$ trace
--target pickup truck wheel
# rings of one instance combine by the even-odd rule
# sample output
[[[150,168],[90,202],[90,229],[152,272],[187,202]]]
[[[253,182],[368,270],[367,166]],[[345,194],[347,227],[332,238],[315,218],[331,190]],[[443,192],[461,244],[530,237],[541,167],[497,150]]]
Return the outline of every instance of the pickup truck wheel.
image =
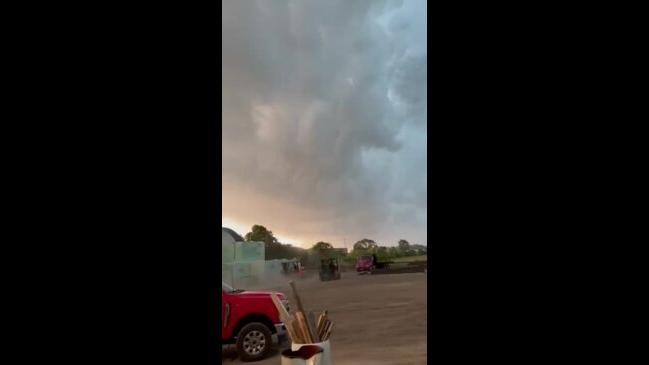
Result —
[[[271,349],[272,343],[272,335],[269,329],[262,323],[255,322],[245,325],[238,334],[237,343],[237,351],[242,361],[256,361],[265,357]]]

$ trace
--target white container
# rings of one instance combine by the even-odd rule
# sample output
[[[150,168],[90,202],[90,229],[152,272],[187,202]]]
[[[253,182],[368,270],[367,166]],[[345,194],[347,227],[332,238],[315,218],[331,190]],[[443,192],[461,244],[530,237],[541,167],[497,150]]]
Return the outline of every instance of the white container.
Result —
[[[315,345],[321,347],[324,352],[317,354],[307,361],[306,364],[309,365],[313,364],[318,365],[330,365],[332,364],[331,360],[331,356],[330,341],[326,340],[327,341],[310,344],[303,344],[291,343],[291,351],[298,351],[302,346],[309,345]],[[282,365],[285,365],[283,361],[285,360],[282,358]],[[288,364],[293,364],[291,363],[285,363]]]
[[[286,356],[286,352],[292,352],[292,350],[286,350],[282,352],[281,361],[281,365],[321,365],[323,362],[322,358],[323,354],[323,350],[321,347],[311,344],[311,346],[320,350],[321,351],[312,355],[307,359],[300,357],[292,357]]]

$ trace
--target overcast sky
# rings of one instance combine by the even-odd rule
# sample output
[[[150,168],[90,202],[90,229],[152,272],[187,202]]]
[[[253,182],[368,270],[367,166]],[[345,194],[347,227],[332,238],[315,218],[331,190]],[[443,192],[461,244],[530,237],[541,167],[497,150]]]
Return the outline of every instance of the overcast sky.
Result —
[[[223,224],[245,235],[253,224],[263,224],[284,242],[309,247],[321,239],[342,248],[344,240],[349,247],[359,239],[370,238],[382,245],[395,245],[401,237],[412,243],[427,244],[426,136],[427,90],[426,0],[387,1],[373,0],[224,0],[223,5],[222,50]]]

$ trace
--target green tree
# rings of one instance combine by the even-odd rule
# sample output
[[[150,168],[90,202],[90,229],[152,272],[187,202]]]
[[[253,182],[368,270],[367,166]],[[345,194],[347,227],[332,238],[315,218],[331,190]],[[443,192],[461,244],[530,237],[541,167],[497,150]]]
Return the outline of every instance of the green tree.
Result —
[[[377,247],[377,245],[374,240],[373,240],[365,238],[363,239],[358,241],[353,245],[353,249],[356,250],[367,250],[372,249]]]
[[[247,233],[244,237],[246,241],[264,242],[265,250],[265,259],[268,260],[284,258],[291,258],[292,251],[280,243],[270,230],[261,225],[253,225],[251,231]]]
[[[409,242],[403,239],[400,239],[398,243],[399,250],[403,252],[404,253],[408,252],[410,250],[410,246]]]
[[[333,245],[329,243],[320,241],[321,242],[317,242],[312,248],[313,250],[328,249],[332,249],[333,247]]]
[[[416,253],[418,255],[426,255],[427,253],[427,246],[422,245],[418,244],[415,244],[411,245],[411,247]]]
[[[384,246],[378,246],[375,253],[376,253],[378,259],[381,260],[387,259],[390,258],[388,248]]]
[[[279,244],[278,240],[274,237],[273,233],[265,227],[261,225],[253,225],[251,231],[246,234],[245,237],[246,241],[251,241],[264,242],[266,245],[266,247],[278,245]]]

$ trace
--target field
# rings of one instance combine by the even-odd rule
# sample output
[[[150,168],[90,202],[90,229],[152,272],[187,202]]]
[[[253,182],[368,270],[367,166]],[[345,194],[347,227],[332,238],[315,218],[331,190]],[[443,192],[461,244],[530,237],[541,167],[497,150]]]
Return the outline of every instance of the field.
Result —
[[[316,311],[327,309],[334,326],[331,338],[332,362],[337,365],[392,364],[426,364],[426,325],[427,321],[426,306],[426,288],[427,274],[421,273],[382,275],[358,275],[350,271],[343,273],[342,279],[337,281],[321,282],[314,277],[296,281],[305,309]],[[280,351],[276,351],[270,358],[250,364],[264,365],[280,365]],[[225,350],[223,364],[242,364],[231,351]],[[290,288],[287,283],[265,289],[278,290],[287,294],[293,303]],[[288,344],[284,343],[280,349],[289,348]]]
[[[395,258],[388,261],[399,262],[403,262],[422,261],[427,261],[427,256],[425,255],[422,255],[418,256],[411,256]]]

